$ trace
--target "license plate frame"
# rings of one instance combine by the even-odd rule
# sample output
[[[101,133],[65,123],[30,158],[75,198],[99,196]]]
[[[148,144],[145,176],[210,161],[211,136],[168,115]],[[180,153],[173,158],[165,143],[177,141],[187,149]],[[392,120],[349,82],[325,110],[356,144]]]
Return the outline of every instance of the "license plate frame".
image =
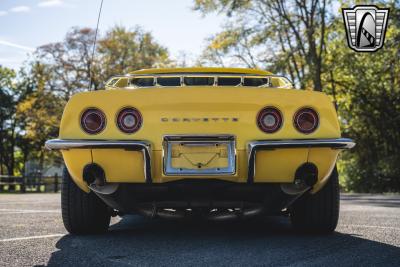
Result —
[[[183,135],[177,136],[172,136],[164,136],[163,147],[163,171],[165,176],[230,176],[236,174],[236,149],[234,136],[230,135],[202,136],[187,136]],[[172,155],[173,147],[178,145],[179,146],[208,147],[219,147],[226,148],[227,165],[223,167],[189,168],[177,168],[172,165]]]

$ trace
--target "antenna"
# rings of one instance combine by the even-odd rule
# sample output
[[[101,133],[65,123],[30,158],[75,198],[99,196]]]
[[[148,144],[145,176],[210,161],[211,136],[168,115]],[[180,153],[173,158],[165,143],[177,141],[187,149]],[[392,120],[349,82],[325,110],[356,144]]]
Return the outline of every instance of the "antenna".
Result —
[[[91,91],[93,82],[91,69],[92,65],[94,62],[94,57],[97,40],[98,29],[99,25],[100,18],[103,4],[103,0],[101,0],[100,8],[99,11],[97,21],[96,29],[95,33],[95,37],[93,47],[91,58],[91,64],[89,66],[89,78],[90,80],[89,91]]]

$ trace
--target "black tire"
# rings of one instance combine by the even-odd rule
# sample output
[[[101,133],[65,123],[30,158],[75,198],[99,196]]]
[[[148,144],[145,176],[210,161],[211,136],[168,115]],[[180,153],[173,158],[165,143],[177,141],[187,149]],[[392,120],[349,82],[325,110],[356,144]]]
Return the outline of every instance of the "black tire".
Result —
[[[339,201],[340,195],[339,190],[338,173],[336,167],[336,165],[327,182],[323,188],[315,194],[307,194],[303,196],[294,203],[290,211],[290,215],[292,224],[297,230],[316,233],[330,233],[334,231],[337,225],[339,216]]]
[[[67,231],[72,234],[88,234],[101,233],[107,231],[110,223],[110,213],[108,208],[104,202],[96,196],[94,192],[87,193],[81,190],[73,181],[68,172],[67,168],[64,167],[61,191],[61,201],[62,217],[64,225]]]

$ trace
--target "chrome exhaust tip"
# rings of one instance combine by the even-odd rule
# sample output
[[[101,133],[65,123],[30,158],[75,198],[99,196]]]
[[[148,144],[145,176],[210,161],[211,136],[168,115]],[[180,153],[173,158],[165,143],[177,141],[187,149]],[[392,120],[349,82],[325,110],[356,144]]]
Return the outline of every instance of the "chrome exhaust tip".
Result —
[[[318,180],[318,169],[316,165],[312,163],[308,162],[307,162],[298,167],[295,173],[295,175],[294,180],[292,184],[281,184],[281,187],[282,191],[289,195],[296,195],[301,194],[305,192],[314,186]]]
[[[106,184],[105,173],[102,167],[99,165],[95,163],[90,163],[85,166],[83,170],[83,180],[89,185],[93,184],[94,183],[99,186]]]
[[[108,195],[114,193],[118,188],[118,184],[116,183],[107,183],[105,173],[102,167],[99,165],[95,163],[90,163],[85,166],[83,170],[83,179],[88,185],[90,189],[96,193],[101,194],[106,194]]]
[[[296,170],[294,182],[296,184],[303,184],[309,187],[311,187],[315,185],[318,180],[318,169],[316,165],[312,163],[308,162],[303,164]]]

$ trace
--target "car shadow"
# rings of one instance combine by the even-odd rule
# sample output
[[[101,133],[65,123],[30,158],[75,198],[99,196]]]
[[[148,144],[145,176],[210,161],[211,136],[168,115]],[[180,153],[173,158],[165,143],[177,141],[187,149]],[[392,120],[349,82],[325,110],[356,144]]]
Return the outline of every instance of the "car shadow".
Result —
[[[59,240],[56,245],[58,250],[52,253],[48,266],[156,266],[160,265],[187,266],[199,265],[228,266],[271,265],[275,266],[290,265],[316,265],[320,266],[349,265],[366,266],[382,264],[386,266],[400,266],[400,248],[386,244],[361,238],[356,235],[336,232],[328,235],[320,235],[300,234],[291,229],[288,218],[282,217],[270,217],[255,221],[231,221],[219,223],[199,220],[195,221],[180,221],[152,220],[130,215],[124,217],[118,222],[111,226],[108,233],[101,235],[78,236],[66,235]]]

